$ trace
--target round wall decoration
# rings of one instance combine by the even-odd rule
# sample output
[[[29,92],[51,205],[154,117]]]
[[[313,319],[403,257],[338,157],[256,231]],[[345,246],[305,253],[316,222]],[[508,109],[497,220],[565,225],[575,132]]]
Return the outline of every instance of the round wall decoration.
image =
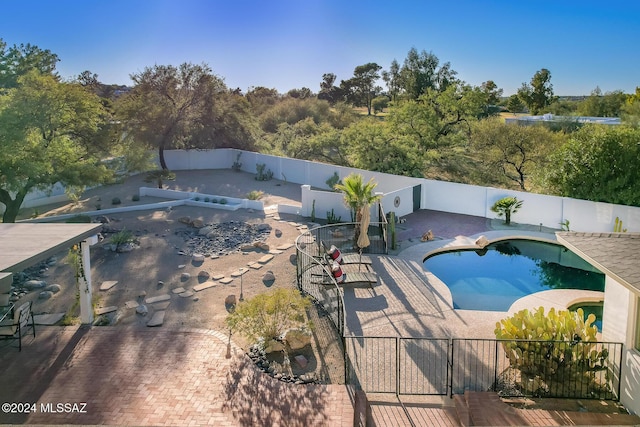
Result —
[[[394,200],[394,205],[397,209],[398,208],[400,204],[400,200],[401,201],[399,196],[396,196]]]

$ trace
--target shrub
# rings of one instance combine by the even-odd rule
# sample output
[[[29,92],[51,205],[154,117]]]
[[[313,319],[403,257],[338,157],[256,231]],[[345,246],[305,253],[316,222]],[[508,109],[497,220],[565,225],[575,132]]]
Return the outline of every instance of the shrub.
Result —
[[[246,195],[246,198],[250,200],[258,200],[263,197],[264,193],[263,191],[255,190],[253,190]]]
[[[280,337],[287,329],[298,327],[311,327],[311,322],[306,319],[305,310],[310,307],[311,303],[309,299],[304,297],[295,289],[287,289],[279,288],[265,293],[259,294],[238,304],[233,312],[225,320],[230,329],[235,330],[250,339],[255,340],[262,338],[266,341]]]
[[[121,202],[120,198],[116,197],[115,196],[112,200],[112,205],[117,205],[121,204]]]
[[[273,172],[269,169],[268,168],[265,172],[266,164],[262,163],[263,164],[256,164],[256,168],[257,172],[255,179],[259,181],[266,181],[271,180],[273,176]]]
[[[200,199],[200,197],[195,197],[194,199],[195,201],[199,201]]]
[[[135,241],[135,237],[133,235],[131,231],[124,229],[122,231],[118,232],[111,236],[110,242],[118,247],[127,243],[131,243]]]
[[[342,184],[342,183],[337,172],[334,171],[334,174],[329,178],[325,181],[327,185],[331,190],[336,191],[340,191],[335,189],[336,184]]]
[[[132,197],[132,201],[136,202],[140,200],[140,196],[138,194],[134,194]]]
[[[224,205],[228,204],[227,203],[227,200],[223,198],[221,199],[220,199],[218,203]]]
[[[161,169],[163,170],[156,170],[149,172],[145,178],[144,182],[150,183],[155,182],[158,188],[162,189],[164,180],[175,180],[176,178],[175,173],[169,170]]]
[[[512,367],[519,370],[521,375],[521,388],[530,389],[538,395],[555,394],[567,387],[575,387],[576,394],[586,390],[593,390],[607,385],[597,384],[595,372],[607,369],[608,350],[599,346],[596,340],[597,327],[592,325],[596,319],[594,314],[590,314],[585,321],[583,310],[571,311],[565,310],[555,311],[552,307],[546,315],[541,307],[534,311],[522,310],[496,324],[495,335],[500,340],[504,340],[501,344]]]
[[[215,198],[214,197],[211,201],[211,203],[218,203],[218,200]]]
[[[491,207],[491,211],[496,212],[499,217],[505,217],[505,224],[510,225],[511,219],[511,215],[515,213],[522,207],[523,201],[518,200],[516,197],[507,196],[495,202],[493,206]]]
[[[206,197],[204,200],[204,202],[208,203],[209,201],[210,203],[210,198]]]

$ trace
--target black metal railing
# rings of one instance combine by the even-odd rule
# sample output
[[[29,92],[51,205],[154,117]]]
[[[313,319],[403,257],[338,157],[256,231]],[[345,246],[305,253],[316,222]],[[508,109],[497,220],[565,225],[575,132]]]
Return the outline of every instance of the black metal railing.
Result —
[[[336,245],[343,253],[356,252],[355,237],[356,223],[347,223],[318,227],[301,234],[296,241],[296,253],[297,283],[300,290],[314,299],[327,313],[342,338],[345,366],[345,381],[366,392],[391,393],[398,395],[451,395],[471,391],[495,391],[504,396],[524,396],[569,397],[587,399],[620,399],[620,374],[623,347],[622,343],[600,342],[511,341],[491,339],[472,339],[345,336],[345,310],[343,292],[324,262],[324,249]],[[371,223],[368,231],[371,243],[366,252],[372,254],[387,254],[386,222]],[[380,219],[385,215],[379,207]]]

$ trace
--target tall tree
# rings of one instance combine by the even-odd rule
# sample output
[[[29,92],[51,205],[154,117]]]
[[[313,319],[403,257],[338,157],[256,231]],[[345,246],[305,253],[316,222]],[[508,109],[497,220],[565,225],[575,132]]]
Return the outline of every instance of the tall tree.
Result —
[[[640,188],[637,184],[640,180],[640,170],[637,166],[640,162],[640,130],[623,126],[586,125],[572,134],[569,141],[558,149],[550,158],[550,167],[546,168],[546,176],[547,190],[559,195],[595,201],[640,206]]]
[[[499,88],[495,82],[491,80],[487,80],[481,84],[481,90],[485,95],[487,104],[495,106],[499,104],[503,93],[503,89]]]
[[[335,84],[337,77],[334,73],[324,73],[323,76],[323,80],[320,84],[320,91],[318,94],[318,99],[325,100],[333,105],[339,102],[344,102],[344,93],[339,87],[335,86]]]
[[[607,92],[603,94],[600,88],[596,87],[587,98],[578,104],[578,114],[583,116],[604,117],[619,117],[622,109],[627,99],[627,95],[620,91]]]
[[[542,126],[523,126],[516,124],[505,124],[500,118],[489,118],[475,123],[472,132],[472,147],[478,152],[483,154],[482,161],[486,167],[488,174],[494,174],[497,169],[507,183],[515,184],[521,191],[528,191],[530,176],[536,168],[542,168],[548,155],[560,145],[561,134],[557,134]]]
[[[621,114],[623,122],[631,126],[636,127],[640,127],[640,87],[636,87],[634,94],[628,95],[625,103],[621,110]]]
[[[354,76],[346,82],[344,82],[346,87],[348,87],[352,96],[352,102],[357,106],[365,106],[367,109],[368,115],[371,115],[371,104],[372,100],[376,95],[376,91],[380,92],[374,83],[380,78],[379,71],[383,68],[375,63],[368,63],[366,64],[355,67]]]
[[[77,84],[59,82],[53,75],[42,75],[36,68],[17,78],[15,87],[0,97],[0,202],[5,205],[3,222],[14,222],[25,196],[33,189],[46,189],[59,182],[66,186],[81,186],[102,183],[111,178],[112,174],[101,160],[109,154],[111,140],[107,131],[108,117],[98,97]]]
[[[179,67],[159,65],[147,67],[141,72],[130,76],[135,84],[133,90],[123,98],[119,106],[119,111],[128,133],[137,141],[158,148],[159,159],[162,169],[168,169],[164,155],[165,148],[189,148],[202,145],[200,141],[194,141],[192,132],[195,127],[201,126],[202,118],[209,111],[212,100],[227,91],[222,79],[214,75],[207,64],[197,65],[183,62]]]
[[[517,94],[515,94],[510,96],[507,102],[507,107],[510,112],[515,114],[516,113],[521,113],[525,110],[525,105]]]
[[[546,112],[543,110],[556,100],[551,82],[551,72],[547,69],[543,68],[535,73],[531,80],[530,84],[523,83],[517,94],[528,108],[531,114],[536,115]]]
[[[390,96],[392,101],[395,102],[396,101],[400,91],[400,65],[395,58],[391,63],[389,71],[382,71],[382,78],[385,82],[387,86],[388,93]]]
[[[449,62],[445,63],[438,69],[439,60],[433,53],[424,51],[419,52],[413,47],[408,53],[400,70],[399,81],[401,89],[410,100],[416,100],[430,89],[440,91],[446,90],[449,85],[460,83],[456,77],[457,73],[451,67]]]
[[[18,84],[18,79],[32,70],[36,70],[44,75],[50,75],[57,79],[58,76],[55,70],[57,62],[59,61],[58,56],[47,50],[43,50],[34,45],[26,44],[14,45],[8,48],[6,43],[0,38],[0,93],[4,90],[16,87]]]

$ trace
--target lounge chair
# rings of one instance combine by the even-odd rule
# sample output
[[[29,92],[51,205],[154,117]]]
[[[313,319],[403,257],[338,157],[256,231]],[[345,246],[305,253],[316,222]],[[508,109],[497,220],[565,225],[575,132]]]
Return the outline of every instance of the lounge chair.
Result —
[[[313,279],[311,283],[325,285],[331,285],[335,282],[340,286],[344,286],[344,285],[357,287],[358,285],[362,285],[371,287],[378,283],[378,275],[373,272],[343,272],[341,266],[333,261],[331,271],[334,281],[331,277],[324,269],[322,274],[312,274]]]
[[[352,264],[356,264],[371,265],[373,260],[369,257],[354,253],[345,254],[340,251],[337,247],[331,246],[328,250],[325,244],[321,240],[320,245],[320,254],[327,254],[332,260],[336,260],[339,258],[339,263],[345,265]],[[335,251],[338,251],[338,253],[335,257]]]

